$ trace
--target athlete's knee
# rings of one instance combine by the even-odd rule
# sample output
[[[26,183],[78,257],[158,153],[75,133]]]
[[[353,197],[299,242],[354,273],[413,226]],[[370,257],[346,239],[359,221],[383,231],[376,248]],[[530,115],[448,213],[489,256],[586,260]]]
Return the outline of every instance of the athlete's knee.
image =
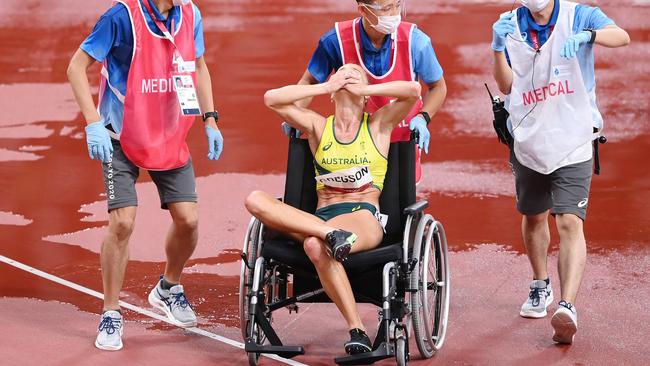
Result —
[[[265,202],[267,199],[267,195],[264,191],[255,190],[248,195],[245,201],[245,207],[252,215],[257,217],[264,212]]]
[[[309,258],[316,268],[320,267],[329,261],[329,257],[322,244],[321,240],[315,237],[309,237],[303,241],[303,245],[305,252]]]
[[[582,233],[583,225],[582,220],[577,216],[573,214],[556,214],[556,225],[560,236],[573,236],[578,235]]]

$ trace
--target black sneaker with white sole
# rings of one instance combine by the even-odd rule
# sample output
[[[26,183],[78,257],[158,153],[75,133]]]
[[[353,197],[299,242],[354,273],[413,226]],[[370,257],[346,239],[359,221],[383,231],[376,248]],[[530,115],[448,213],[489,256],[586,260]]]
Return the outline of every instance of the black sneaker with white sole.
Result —
[[[333,230],[326,235],[326,241],[329,245],[333,256],[337,261],[342,262],[346,260],[351,250],[352,246],[357,240],[357,235],[353,233],[347,231],[341,230]]]
[[[367,334],[361,329],[356,328],[349,331],[350,335],[350,340],[345,343],[345,350],[347,354],[352,355],[369,352],[373,351],[372,350],[372,344]]]

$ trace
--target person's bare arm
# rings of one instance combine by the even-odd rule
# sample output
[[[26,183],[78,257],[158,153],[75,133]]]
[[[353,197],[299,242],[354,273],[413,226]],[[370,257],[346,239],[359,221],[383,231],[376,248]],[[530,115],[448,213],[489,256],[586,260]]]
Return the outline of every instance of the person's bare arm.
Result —
[[[317,84],[319,83],[308,70],[305,70],[304,74],[298,82],[297,84],[300,85],[312,85]],[[308,108],[308,107],[313,99],[313,97],[309,97],[298,101],[295,104],[299,107],[304,108]]]
[[[314,126],[317,121],[325,119],[321,115],[311,110],[297,106],[295,102],[302,99],[331,93],[326,84],[319,84],[315,85],[291,85],[280,88],[267,91],[264,96],[265,105],[274,111],[292,127],[311,135],[314,133]]]
[[[381,129],[390,131],[406,117],[413,107],[413,106],[420,96],[421,91],[421,87],[419,83],[415,81],[395,81],[373,85],[351,84],[344,86],[347,90],[356,95],[363,96],[383,96],[396,99],[394,101],[382,107],[373,114],[371,118],[374,123],[378,122]]]
[[[507,61],[504,51],[493,51],[494,55],[494,59],[492,72],[499,89],[503,94],[508,95],[510,94],[513,81],[513,73],[511,68]]]
[[[291,85],[280,88],[267,91],[264,96],[265,104],[272,109],[284,119],[293,127],[309,134],[314,135],[314,125],[319,121],[323,121],[324,117],[317,113],[311,110],[297,106],[296,102],[306,98],[333,93],[350,83],[359,83],[359,76],[349,71],[340,71],[335,74],[325,83],[313,85]]]
[[[441,107],[446,98],[447,91],[446,82],[443,76],[441,79],[435,82],[427,84],[428,90],[423,99],[423,104],[422,111],[427,112],[432,119]]]
[[[204,57],[201,57],[196,60],[196,71],[197,93],[198,102],[202,113],[210,112],[215,110],[214,105],[212,89],[212,83],[210,73]],[[218,128],[214,118],[208,118],[205,122],[207,125],[215,129]]]
[[[615,25],[610,25],[601,29],[595,30],[596,36],[594,43],[602,46],[610,48],[614,48],[626,46],[630,44],[630,38],[627,32],[621,28]]]
[[[101,118],[94,103],[87,75],[87,69],[97,61],[81,49],[77,49],[71,60],[67,69],[67,76],[73,91],[76,100],[81,110],[83,116],[87,124],[90,124],[99,121]]]

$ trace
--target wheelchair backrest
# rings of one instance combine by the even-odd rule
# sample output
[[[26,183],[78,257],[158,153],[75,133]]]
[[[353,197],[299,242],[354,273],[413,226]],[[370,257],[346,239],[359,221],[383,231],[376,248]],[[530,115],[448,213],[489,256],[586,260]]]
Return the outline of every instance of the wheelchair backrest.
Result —
[[[404,208],[414,203],[416,199],[415,188],[415,141],[413,136],[410,141],[391,143],[388,158],[388,168],[384,183],[384,187],[380,197],[380,212],[389,216],[383,243],[394,243],[401,240],[405,223]],[[284,202],[309,213],[314,213],[317,203],[315,173],[313,157],[307,139],[290,138],[284,197]]]

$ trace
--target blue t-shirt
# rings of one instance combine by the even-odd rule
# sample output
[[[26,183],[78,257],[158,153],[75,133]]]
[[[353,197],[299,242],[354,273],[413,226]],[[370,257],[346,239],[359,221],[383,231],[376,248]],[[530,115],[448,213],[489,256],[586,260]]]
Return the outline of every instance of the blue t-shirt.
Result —
[[[596,84],[595,75],[593,45],[589,44],[581,47],[576,55],[587,92],[592,94],[590,96],[590,101],[592,112],[592,121],[594,128],[603,129],[603,120],[598,108],[596,100],[595,91]],[[546,43],[550,36],[553,28],[556,24],[560,8],[560,0],[554,0],[555,4],[554,11],[548,24],[544,25],[540,25],[536,24],[529,10],[524,7],[517,8],[517,17],[518,25],[522,34],[521,35],[531,47],[534,47],[531,35],[531,30],[536,31],[538,40],[540,46]],[[599,8],[578,4],[575,9],[573,29],[573,33],[576,34],[586,29],[601,29],[607,26],[616,24],[612,20],[605,15]],[[506,57],[509,63],[508,53],[506,49]],[[509,121],[508,127],[511,131],[511,122]]]
[[[420,30],[415,28],[412,34],[411,55],[414,65],[414,69],[417,78],[428,84],[438,81],[443,77],[443,71],[436,57],[430,38]],[[329,75],[343,65],[339,43],[335,28],[333,28],[320,38],[319,43],[308,65],[308,70],[315,79],[321,83],[326,81]],[[360,29],[363,61],[367,69],[375,75],[383,75],[390,70],[391,49],[392,41],[391,37],[387,36],[381,48],[375,49],[360,21],[359,24]]]
[[[80,48],[100,63],[106,61],[110,86],[118,90],[122,96],[126,95],[126,88],[133,50],[133,33],[128,9],[122,3],[117,3],[101,16],[90,35],[84,40]],[[104,119],[106,125],[110,124],[113,130],[117,133],[121,132],[123,115],[123,104],[110,88],[106,88],[103,98],[100,102],[100,114]],[[194,14],[194,35],[196,58],[202,57],[204,50],[203,31],[201,15],[197,7],[193,4]],[[169,10],[167,20],[163,17],[156,7],[152,0],[146,0],[150,4],[156,18],[164,22],[167,28],[171,29],[172,19],[177,28],[181,16],[180,7],[176,6]],[[142,9],[149,29],[159,36],[164,36],[151,18],[148,12],[140,0]]]

